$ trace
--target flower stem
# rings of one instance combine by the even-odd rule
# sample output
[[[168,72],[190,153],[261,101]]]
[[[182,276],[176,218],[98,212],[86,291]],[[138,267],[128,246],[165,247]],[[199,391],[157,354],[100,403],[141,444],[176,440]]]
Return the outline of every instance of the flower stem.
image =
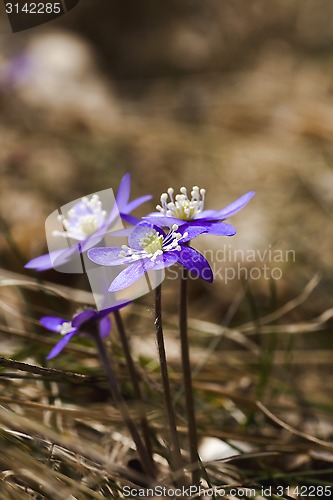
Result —
[[[168,370],[166,356],[162,323],[161,292],[161,285],[158,285],[155,291],[155,313],[156,317],[155,322],[157,343],[159,355],[162,381],[163,386],[164,400],[168,421],[171,441],[171,466],[174,472],[183,473],[183,466],[178,436],[177,431],[175,414],[172,402],[171,391],[170,387]]]
[[[188,296],[187,292],[188,270],[184,268],[182,271],[180,285],[180,309],[179,323],[181,350],[184,389],[188,423],[188,436],[190,448],[190,455],[191,463],[194,468],[192,472],[192,485],[200,485],[200,474],[198,454],[198,444],[193,394],[193,393],[189,347],[187,323],[187,314]]]
[[[114,311],[114,315],[118,330],[120,339],[125,357],[126,363],[133,387],[136,400],[140,405],[140,412],[143,414],[140,421],[144,439],[146,450],[149,456],[150,463],[153,470],[155,469],[152,453],[152,448],[150,436],[150,431],[147,419],[144,413],[144,406],[140,384],[138,379],[137,372],[131,353],[130,348],[123,321],[119,310]]]
[[[111,362],[106,353],[103,341],[98,332],[93,335],[94,342],[95,341],[100,359],[107,377],[110,384],[109,388],[112,396],[131,434],[133,440],[136,446],[137,450],[143,469],[148,477],[152,477],[152,470],[149,457],[140,437],[135,424],[132,419],[125,401],[121,393]]]

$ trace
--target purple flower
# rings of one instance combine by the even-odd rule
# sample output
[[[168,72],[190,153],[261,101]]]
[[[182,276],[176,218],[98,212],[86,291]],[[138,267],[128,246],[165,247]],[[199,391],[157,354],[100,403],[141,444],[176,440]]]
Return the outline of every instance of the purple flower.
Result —
[[[190,200],[185,187],[180,188],[180,193],[174,197],[174,189],[170,188],[160,196],[161,204],[156,206],[157,212],[153,212],[142,219],[160,227],[171,227],[174,223],[179,226],[194,227],[198,228],[198,234],[206,233],[215,235],[228,236],[232,236],[236,233],[236,229],[231,225],[222,222],[227,218],[235,214],[243,208],[250,200],[254,196],[255,192],[249,192],[226,207],[220,210],[204,210],[205,193],[205,189],[201,189],[197,186],[193,186]]]
[[[0,92],[10,92],[15,91],[17,87],[29,81],[29,77],[33,74],[33,62],[31,57],[25,52],[21,52],[14,55],[6,62],[0,65]]]
[[[107,317],[109,313],[113,312],[129,304],[130,302],[119,301],[110,308],[98,312],[91,309],[87,310],[75,315],[71,321],[59,317],[49,316],[45,316],[40,319],[40,323],[46,328],[51,331],[61,334],[62,336],[61,340],[55,345],[48,355],[46,359],[49,360],[53,358],[59,354],[71,339],[75,335],[79,333],[89,334],[92,328],[98,327],[99,335],[104,338],[108,335],[111,329],[111,320]]]
[[[125,270],[121,271],[119,275],[114,279],[109,289],[111,293],[125,288],[131,285],[142,277],[144,273],[150,270],[157,271],[173,265],[178,262],[191,271],[194,275],[203,279],[209,282],[213,282],[213,274],[208,262],[199,252],[184,244],[199,234],[196,227],[189,227],[173,225],[167,235],[162,229],[147,222],[140,222],[133,230],[128,239],[129,246],[125,245],[121,247],[110,248],[104,247],[90,249],[87,254],[90,260],[97,264],[104,266],[113,266],[124,265],[128,266]]]
[[[116,196],[115,203],[109,214],[104,210],[100,201],[98,195],[94,194],[91,198],[84,197],[69,210],[67,217],[59,216],[59,219],[64,227],[64,231],[54,231],[53,236],[58,237],[69,238],[80,242],[66,249],[60,249],[30,260],[24,267],[30,269],[35,269],[38,271],[44,271],[69,262],[74,256],[90,248],[101,238],[117,219],[119,214],[122,219],[131,224],[139,223],[140,220],[130,215],[130,212],[152,197],[149,195],[143,196],[129,202],[130,188],[130,174],[126,174],[122,179]]]

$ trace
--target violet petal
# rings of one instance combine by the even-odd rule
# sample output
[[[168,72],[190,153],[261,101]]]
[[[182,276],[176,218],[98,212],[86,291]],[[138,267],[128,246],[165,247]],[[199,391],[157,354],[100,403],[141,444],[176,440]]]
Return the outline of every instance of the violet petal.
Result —
[[[143,276],[147,269],[145,265],[145,261],[142,260],[130,265],[124,270],[114,279],[109,288],[109,292],[114,292],[128,287],[138,280]]]
[[[85,310],[74,317],[72,321],[72,326],[78,329],[86,322],[96,317],[97,315],[96,311],[92,310]]]
[[[60,341],[55,345],[46,358],[48,360],[52,359],[53,358],[59,354],[71,339],[77,332],[78,331],[74,331],[69,333],[62,337]]]
[[[207,227],[206,233],[208,234],[220,236],[234,236],[236,233],[236,229],[231,225],[226,223],[220,222],[209,223],[205,226]]]
[[[134,260],[132,256],[123,257],[119,257],[119,254],[124,250],[120,247],[112,247],[114,248],[106,247],[99,247],[88,250],[87,255],[90,260],[96,264],[107,266],[115,266],[130,263]]]
[[[103,317],[99,322],[99,333],[102,338],[104,338],[108,336],[111,330],[111,321],[109,317]]]
[[[180,226],[188,222],[177,218],[175,217],[169,217],[162,214],[158,212],[154,212],[142,218],[144,219],[144,220],[153,224],[160,227],[170,227],[175,224],[179,226]]]
[[[120,183],[116,197],[116,203],[118,207],[119,212],[122,212],[124,207],[125,207],[128,202],[130,194],[130,184],[131,178],[129,173],[128,173],[126,174],[125,174]]]
[[[199,277],[210,283],[213,281],[213,273],[209,264],[207,260],[196,250],[190,247],[182,247],[181,251],[178,253],[179,257],[178,261],[194,275],[194,276]]]
[[[152,199],[152,195],[145,195],[143,196],[142,196],[133,200],[126,205],[124,212],[127,214],[144,203]]]
[[[218,210],[219,218],[222,220],[227,218],[235,214],[243,208],[251,199],[255,194],[256,193],[252,191],[252,192],[247,193],[226,207],[219,211]]]
[[[41,317],[39,321],[42,326],[49,330],[54,332],[59,333],[59,327],[64,323],[68,322],[69,321],[63,318],[51,316],[43,316],[45,317]]]

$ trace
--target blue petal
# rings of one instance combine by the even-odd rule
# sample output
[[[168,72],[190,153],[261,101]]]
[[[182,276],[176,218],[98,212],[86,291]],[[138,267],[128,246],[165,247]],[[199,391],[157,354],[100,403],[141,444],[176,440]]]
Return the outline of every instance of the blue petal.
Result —
[[[194,220],[199,220],[199,221],[203,219],[208,221],[213,220],[219,220],[219,212],[215,210],[204,210],[196,216]]]
[[[115,231],[111,232],[113,238],[113,236],[120,237],[128,237],[132,232],[134,228],[125,228],[127,229],[122,229]]]
[[[31,260],[23,266],[25,267],[23,268],[30,269],[35,269],[39,271],[47,270],[53,268],[52,264],[51,259],[49,254],[45,254],[43,255],[38,257]],[[59,251],[59,256],[61,252]]]
[[[151,200],[152,199],[152,195],[145,195],[130,201],[132,202],[127,203],[125,208],[123,211],[127,214],[147,201]]]
[[[163,255],[158,256],[155,261],[153,261],[151,266],[150,267],[151,269],[158,270],[165,269],[163,268],[169,267],[176,263],[179,259],[179,257],[178,252],[174,251],[169,251],[171,252],[164,252]]]
[[[255,194],[255,192],[249,192],[218,212],[219,216],[221,220],[225,219],[235,214],[241,210],[251,199]]]
[[[225,223],[221,222],[218,222],[214,223],[208,223],[206,226],[206,233],[209,234],[220,236],[233,236],[236,234],[236,230],[232,225]]]
[[[109,288],[109,292],[114,292],[128,287],[141,278],[149,267],[148,261],[142,261],[138,261],[130,265],[124,270],[114,279]]]
[[[122,220],[123,220],[128,223],[134,226],[138,224],[140,221],[140,219],[132,215],[126,214],[128,213],[121,212],[121,215],[120,213]]]
[[[126,257],[119,257],[119,254],[123,251],[121,247],[116,247],[112,248],[106,247],[98,247],[100,248],[95,248],[88,250],[87,255],[90,260],[95,263],[104,266],[115,266],[130,263],[133,261],[133,257],[130,256]]]
[[[106,316],[111,313],[120,309],[126,306],[132,302],[129,300],[120,299],[122,300],[115,301],[113,305],[110,307],[106,309],[99,311],[96,315],[96,319],[105,317]]]
[[[147,233],[153,230],[156,230],[158,234],[162,235],[164,238],[165,234],[160,227],[152,225],[148,222],[144,221],[138,224],[133,230],[130,235],[128,239],[129,247],[138,250],[142,250],[142,245],[141,247],[140,242],[147,234]]]
[[[63,264],[67,262],[72,255],[77,251],[77,245],[68,249],[62,249],[51,252],[30,260],[24,267],[28,269],[35,269],[38,271],[42,271],[51,269],[55,267]]]
[[[175,217],[169,217],[162,214],[158,212],[154,212],[142,218],[144,219],[144,220],[153,224],[160,227],[170,227],[175,224],[179,226],[180,226],[188,222],[177,218]]]
[[[101,319],[99,323],[99,333],[102,338],[104,338],[108,336],[111,330],[111,323],[110,318],[106,317],[105,317]]]
[[[61,339],[54,347],[50,352],[46,358],[48,360],[52,359],[53,358],[58,355],[71,339],[77,332],[78,331],[73,331],[75,332],[71,332],[62,337]]]
[[[185,224],[178,229],[177,232],[182,233],[180,234],[189,233],[180,240],[180,244],[182,244],[191,240],[203,233],[207,232],[207,228],[204,224],[206,223],[202,222],[200,223],[203,225],[191,224],[192,223]]]
[[[72,321],[72,326],[78,329],[86,322],[96,318],[97,314],[98,313],[94,310],[85,310],[74,317]]]
[[[179,257],[178,258],[179,262],[193,274],[194,276],[199,277],[210,283],[213,281],[213,273],[211,268],[208,262],[199,252],[194,249],[190,247],[183,247],[178,253]]]
[[[128,202],[130,194],[130,175],[128,172],[122,179],[120,183],[116,197],[116,203],[120,212],[122,212],[124,207],[125,207]]]
[[[39,321],[42,326],[49,330],[53,332],[59,333],[59,327],[64,323],[68,322],[69,321],[63,318],[50,316],[43,316],[45,317],[41,317]]]
[[[108,231],[112,226],[120,217],[120,209],[118,206],[116,200],[111,210],[104,223],[99,230],[96,231],[95,235],[99,235],[100,234],[104,235],[106,231]]]
[[[138,261],[133,264],[129,266],[119,274],[111,284],[109,291],[114,292],[128,287],[137,281],[143,276],[146,271],[153,270],[158,271],[170,266],[176,263],[179,259],[178,252],[174,251],[170,252],[166,252],[159,256],[153,261],[146,259]]]

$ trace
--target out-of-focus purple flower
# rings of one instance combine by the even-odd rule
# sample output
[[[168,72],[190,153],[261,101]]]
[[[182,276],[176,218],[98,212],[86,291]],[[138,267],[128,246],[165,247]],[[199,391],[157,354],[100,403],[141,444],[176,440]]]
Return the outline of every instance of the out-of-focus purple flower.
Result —
[[[130,190],[130,174],[126,174],[122,179],[118,189],[114,205],[109,214],[104,210],[100,201],[98,195],[94,194],[91,198],[84,197],[70,209],[66,217],[58,216],[64,228],[64,232],[56,231],[53,233],[55,237],[63,237],[78,241],[79,243],[72,246],[70,248],[57,250],[30,260],[24,267],[30,269],[35,269],[39,272],[53,268],[55,262],[57,266],[68,263],[73,257],[93,246],[100,237],[101,239],[117,219],[119,214],[122,219],[131,224],[139,223],[139,219],[130,215],[130,212],[145,202],[151,199],[151,195],[143,196],[129,202]]]
[[[201,189],[197,186],[193,186],[191,193],[191,198],[189,198],[185,187],[180,188],[180,193],[174,197],[174,192],[173,188],[169,188],[166,193],[161,194],[161,204],[156,207],[157,211],[150,214],[142,219],[161,227],[170,227],[174,224],[180,226],[197,227],[199,234],[205,233],[222,236],[232,236],[236,233],[236,229],[231,225],[222,222],[242,209],[250,200],[254,196],[255,192],[249,192],[226,207],[220,210],[204,210],[205,193],[205,189]]]
[[[79,333],[89,334],[91,332],[91,328],[98,328],[99,335],[104,338],[111,332],[111,322],[107,315],[129,304],[130,302],[119,301],[110,308],[98,312],[94,310],[89,309],[75,315],[71,321],[59,317],[47,316],[40,318],[40,322],[44,327],[53,332],[59,333],[62,337],[58,343],[53,348],[45,359],[50,360],[59,354],[71,339],[75,335]]]
[[[90,260],[97,264],[104,266],[110,266],[127,265],[128,267],[119,274],[113,281],[109,289],[111,293],[125,288],[131,285],[142,277],[144,273],[150,270],[160,270],[169,267],[178,262],[191,271],[194,275],[203,279],[209,282],[213,282],[213,274],[208,262],[199,252],[184,244],[196,236],[198,232],[196,227],[192,227],[173,225],[167,235],[162,229],[147,222],[140,222],[133,230],[128,239],[129,246],[115,247],[114,248],[102,247],[90,249],[87,254]]]
[[[33,69],[33,62],[31,58],[26,53],[22,52],[12,56],[7,61],[0,65],[0,91],[5,92],[11,92],[24,83],[28,82],[29,77],[32,73]]]

